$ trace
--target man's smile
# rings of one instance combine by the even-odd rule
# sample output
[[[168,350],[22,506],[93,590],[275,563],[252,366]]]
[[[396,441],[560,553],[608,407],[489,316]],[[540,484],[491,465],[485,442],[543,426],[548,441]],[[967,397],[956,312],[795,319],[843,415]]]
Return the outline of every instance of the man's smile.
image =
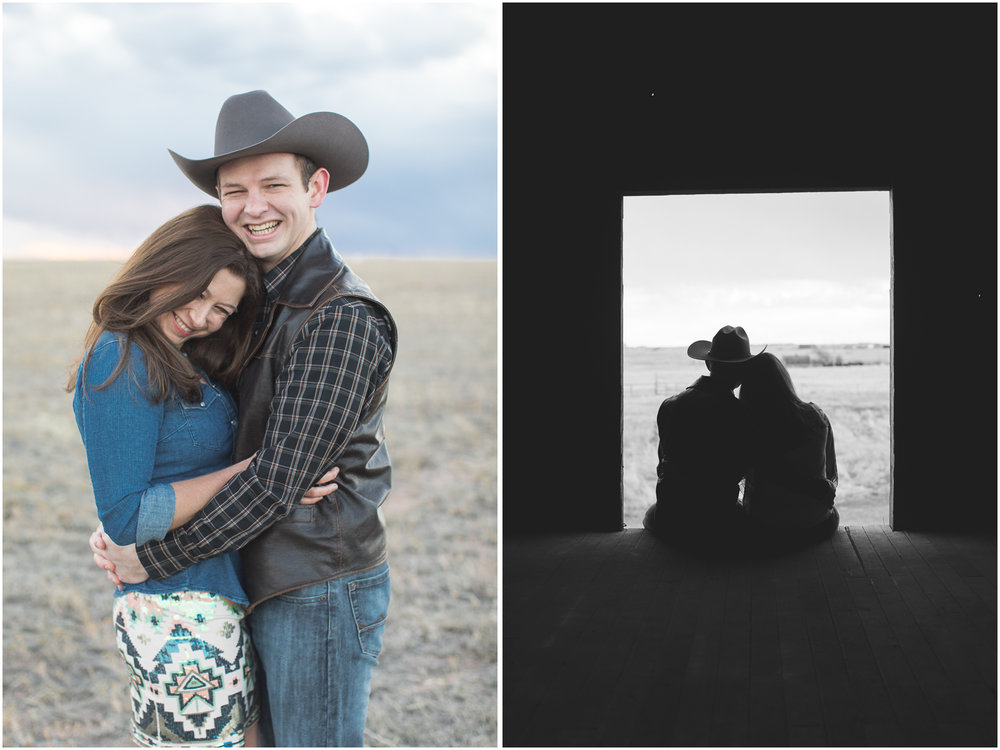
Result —
[[[260,224],[246,224],[246,228],[251,235],[257,236],[267,234],[274,230],[280,223],[277,219]]]

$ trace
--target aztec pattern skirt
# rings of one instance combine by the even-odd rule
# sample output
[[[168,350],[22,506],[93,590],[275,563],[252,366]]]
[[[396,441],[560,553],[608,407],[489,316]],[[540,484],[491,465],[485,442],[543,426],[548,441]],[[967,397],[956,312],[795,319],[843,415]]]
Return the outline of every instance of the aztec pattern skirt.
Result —
[[[244,745],[244,730],[257,722],[259,714],[254,685],[254,652],[243,622],[245,608],[221,596],[199,591],[182,591],[159,595],[130,592],[115,598],[114,619],[118,648],[130,673],[133,739],[138,745],[149,747],[177,745],[201,747],[236,747]]]

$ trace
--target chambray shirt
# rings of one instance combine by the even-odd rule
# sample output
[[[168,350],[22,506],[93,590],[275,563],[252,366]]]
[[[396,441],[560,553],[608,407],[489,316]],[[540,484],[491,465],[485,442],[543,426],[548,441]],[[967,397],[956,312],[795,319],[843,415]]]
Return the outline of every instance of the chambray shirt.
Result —
[[[83,364],[78,372],[73,408],[85,448],[98,512],[106,534],[119,545],[140,544],[165,537],[174,516],[175,496],[170,483],[215,471],[230,465],[237,420],[236,406],[231,396],[222,388],[203,383],[201,401],[190,404],[177,397],[153,405],[142,349],[133,344],[128,351],[129,363],[108,387],[97,389],[115,369],[122,355],[124,341],[114,334],[106,331],[95,345],[86,368],[86,390]],[[248,600],[241,584],[241,570],[237,553],[214,556],[167,578],[125,585],[123,590],[155,594],[189,590],[212,592],[247,606]]]

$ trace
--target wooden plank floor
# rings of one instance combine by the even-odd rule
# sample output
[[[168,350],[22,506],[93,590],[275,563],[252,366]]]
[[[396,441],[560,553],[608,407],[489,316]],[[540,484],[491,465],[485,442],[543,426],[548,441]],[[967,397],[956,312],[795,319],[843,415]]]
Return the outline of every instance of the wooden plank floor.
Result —
[[[833,538],[812,548],[774,559],[733,561],[697,559],[669,547],[639,529],[619,533],[528,536],[505,539],[503,550],[503,651],[502,740],[504,746],[993,746],[997,744],[996,538],[944,533],[894,532],[883,526],[840,528]]]

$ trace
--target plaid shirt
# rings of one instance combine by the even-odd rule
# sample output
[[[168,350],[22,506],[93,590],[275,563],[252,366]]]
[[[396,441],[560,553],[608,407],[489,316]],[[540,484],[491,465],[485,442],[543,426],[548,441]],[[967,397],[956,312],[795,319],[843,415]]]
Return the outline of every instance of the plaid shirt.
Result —
[[[251,466],[233,478],[190,523],[169,533],[163,540],[151,542],[137,549],[141,563],[152,578],[167,577],[201,560],[242,547],[288,513],[314,483],[333,466],[349,441],[367,401],[388,375],[392,357],[388,324],[372,305],[355,298],[331,300],[319,308],[298,336],[291,356],[278,379],[263,444]],[[260,336],[281,288],[300,251],[295,252],[269,272],[264,279],[267,293],[254,334]]]

